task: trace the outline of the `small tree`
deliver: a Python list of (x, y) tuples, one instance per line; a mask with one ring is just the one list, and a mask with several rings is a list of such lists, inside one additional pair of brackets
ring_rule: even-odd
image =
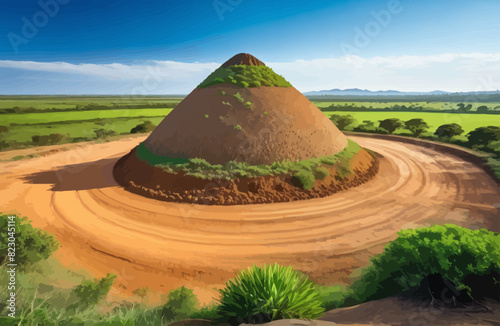
[(353, 117), (350, 115), (337, 115), (335, 114), (331, 116), (330, 119), (340, 130), (344, 130), (347, 126), (356, 122), (357, 120)]
[(390, 118), (392, 119), (387, 119), (380, 121), (379, 127), (384, 129), (387, 130), (388, 133), (391, 134), (396, 130), (399, 128), (403, 127), (405, 124), (402, 120), (395, 118)]
[(412, 132), (412, 134), (416, 137), (420, 136), (423, 132), (427, 131), (429, 128), (428, 124), (422, 119), (418, 118), (414, 119), (412, 119), (405, 122), (405, 128)]
[(469, 143), (473, 145), (482, 145), (486, 146), (489, 143), (493, 141), (500, 141), (500, 127), (492, 126), (488, 126), (486, 127), (481, 127), (477, 128), (469, 133), (468, 136)]
[(455, 123), (451, 123), (453, 124), (448, 124), (442, 125), (438, 127), (434, 134), (435, 135), (439, 138), (448, 140), (452, 138), (453, 136), (457, 136), (462, 134), (465, 132), (464, 131), (461, 126)]
[(471, 111), (472, 107), (472, 105), (470, 104), (466, 105), (463, 103), (458, 103), (457, 106), (458, 107), (457, 111), (460, 112), (466, 112)]
[(478, 113), (488, 113), (489, 109), (490, 108), (484, 105), (481, 106), (479, 106), (476, 111)]

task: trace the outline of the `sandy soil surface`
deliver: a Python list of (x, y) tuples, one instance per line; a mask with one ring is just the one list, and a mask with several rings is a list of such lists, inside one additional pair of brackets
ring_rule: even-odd
[(355, 269), (367, 264), (370, 256), (380, 253), (387, 242), (394, 239), (400, 229), (436, 224), (451, 223), (475, 229), (484, 227), (499, 232), (498, 210), (500, 203), (500, 192), (496, 183), (480, 168), (459, 158), (428, 147), (394, 141), (353, 136), (354, 141), (381, 154), (380, 171), (374, 179), (360, 186), (328, 197), (288, 203), (236, 206), (207, 206), (157, 201), (125, 191), (112, 179), (112, 168), (115, 162), (146, 137), (131, 137), (108, 143), (86, 145), (40, 158), (0, 163), (0, 212), (18, 212), (32, 219), (34, 225), (56, 234), (62, 246), (56, 254), (62, 263), (74, 268), (85, 268), (99, 277), (109, 272), (118, 274), (116, 295), (125, 295), (137, 288), (145, 286), (164, 292), (185, 284), (194, 289), (202, 301), (210, 301), (219, 287), (239, 269), (256, 263), (275, 262), (294, 265), (320, 283), (348, 282), (348, 275)]

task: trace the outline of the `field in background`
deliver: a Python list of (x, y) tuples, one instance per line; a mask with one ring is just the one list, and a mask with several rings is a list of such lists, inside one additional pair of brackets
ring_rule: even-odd
[(180, 96), (134, 97), (128, 96), (0, 96), (0, 109), (17, 107), (24, 108), (30, 108), (30, 107), (38, 109), (55, 108), (60, 109), (81, 107), (94, 104), (113, 107), (114, 106), (130, 105), (131, 107), (144, 104), (152, 106), (158, 104), (162, 104), (174, 102), (179, 102), (184, 98)]
[[(6, 150), (48, 144), (33, 141), (33, 137), (60, 134), (49, 141), (49, 144), (84, 141), (104, 138), (108, 135), (125, 135), (131, 133), (132, 128), (149, 120), (156, 126), (183, 98), (179, 96), (150, 96), (146, 97), (110, 96), (0, 96), (0, 150)], [(381, 102), (312, 100), (314, 104), (324, 111), (327, 116), (334, 114), (344, 115), (351, 114), (359, 124), (366, 120), (372, 121), (377, 125), (380, 120), (391, 118), (398, 118), (404, 121), (415, 118), (420, 118), (427, 122), (432, 132), (442, 124), (459, 123), (466, 133), (478, 127), (492, 125), (500, 125), (500, 115), (492, 114), (439, 112), (457, 109), (458, 102), (440, 102), (406, 101), (402, 99), (398, 102), (381, 100)], [(405, 106), (405, 109), (421, 108), (437, 112), (401, 112), (395, 111), (371, 112), (370, 109), (379, 110), (395, 106)], [(473, 102), (468, 110), (474, 111), (484, 105), (495, 110), (500, 109), (500, 103), (492, 102), (485, 103)], [(364, 107), (367, 112), (349, 112), (349, 107), (357, 108)], [(332, 106), (344, 108), (340, 110), (329, 110)]]
[[(395, 118), (405, 121), (416, 118), (423, 119), (429, 126), (433, 132), (438, 127), (444, 124), (456, 123), (462, 126), (463, 130), (467, 133), (479, 127), (491, 125), (500, 126), (500, 116), (488, 114), (470, 114), (448, 113), (408, 112), (356, 112), (334, 111), (323, 111), (329, 118), (332, 114), (347, 115), (351, 115), (360, 123), (366, 120), (373, 121), (377, 125), (380, 120)], [(398, 131), (395, 132), (397, 135)]]
[[(377, 109), (381, 109), (397, 105), (402, 106), (402, 105), (409, 106), (423, 107), (436, 110), (447, 110), (456, 109), (458, 103), (452, 102), (416, 102), (408, 101), (394, 102), (382, 101), (378, 102), (344, 101), (322, 101), (312, 100), (310, 101), (319, 108), (326, 108), (333, 105), (340, 106), (350, 106), (348, 105), (357, 106), (364, 106), (370, 108)], [(467, 102), (467, 104), (471, 104), (473, 109), (485, 105), (489, 107), (496, 108), (500, 108), (500, 103)]]

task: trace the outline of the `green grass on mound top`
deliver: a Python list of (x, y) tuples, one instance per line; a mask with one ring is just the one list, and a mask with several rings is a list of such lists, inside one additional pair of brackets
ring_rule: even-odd
[(307, 176), (311, 176), (312, 180), (326, 178), (324, 166), (333, 166), (337, 164), (341, 166), (338, 173), (341, 178), (349, 175), (348, 162), (362, 148), (356, 143), (350, 140), (347, 146), (340, 152), (333, 155), (293, 162), (288, 160), (280, 162), (276, 162), (270, 165), (252, 165), (248, 163), (231, 161), (224, 165), (218, 164), (212, 164), (201, 158), (191, 158), (187, 159), (179, 158), (173, 158), (155, 155), (142, 143), (137, 147), (137, 156), (151, 165), (160, 167), (167, 172), (176, 174), (182, 171), (188, 175), (197, 177), (203, 179), (231, 179), (249, 177), (247, 178), (267, 176), (286, 175), (298, 176), (297, 185), (309, 190), (310, 183)]
[(218, 84), (229, 84), (241, 87), (256, 87), (265, 86), (269, 87), (273, 86), (280, 87), (292, 87), (292, 85), (281, 76), (277, 74), (270, 68), (266, 66), (235, 65), (226, 68), (220, 67), (207, 77), (198, 87), (203, 88)]

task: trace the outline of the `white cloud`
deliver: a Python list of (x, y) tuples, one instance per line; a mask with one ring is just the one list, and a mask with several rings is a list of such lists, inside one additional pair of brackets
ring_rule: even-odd
[[(374, 90), (429, 91), (438, 89), (448, 91), (473, 91), (496, 90), (500, 88), (500, 80), (496, 80), (500, 74), (500, 53), (477, 53), (455, 54), (451, 53), (425, 56), (414, 56), (410, 55), (366, 58), (358, 56), (309, 60), (299, 60), (292, 62), (269, 62), (269, 66), (282, 75), (301, 91), (306, 91), (337, 88), (358, 88)], [(150, 94), (175, 93), (188, 93), (212, 71), (218, 67), (221, 63), (204, 63), (200, 62), (188, 63), (169, 61), (153, 61), (128, 65), (118, 63), (108, 64), (73, 64), (62, 62), (44, 62), (0, 60), (0, 68), (21, 69), (27, 71), (39, 71), (60, 74), (85, 75), (100, 82), (107, 79), (110, 87), (107, 91), (100, 86), (94, 93), (110, 93), (114, 92), (133, 93), (140, 89), (140, 93)]]

